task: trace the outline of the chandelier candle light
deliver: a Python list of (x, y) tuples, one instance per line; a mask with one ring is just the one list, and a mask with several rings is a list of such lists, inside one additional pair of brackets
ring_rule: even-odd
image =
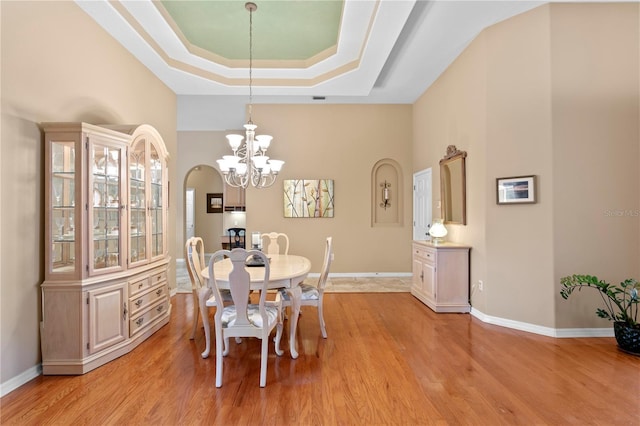
[(243, 126), (246, 130), (246, 139), (243, 144), (244, 135), (232, 134), (226, 136), (234, 155), (226, 155), (217, 161), (226, 183), (233, 187), (247, 188), (249, 184), (257, 188), (265, 188), (271, 186), (276, 181), (277, 176), (285, 161), (270, 159), (266, 154), (273, 136), (265, 135), (255, 135), (256, 126), (252, 121), (252, 60), (253, 56), (252, 43), (252, 15), (258, 6), (252, 2), (246, 2), (245, 7), (249, 12), (250, 17), (249, 34), (249, 121)]

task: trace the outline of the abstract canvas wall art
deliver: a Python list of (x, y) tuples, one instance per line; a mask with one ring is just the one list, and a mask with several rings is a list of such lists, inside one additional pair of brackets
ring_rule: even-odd
[(304, 179), (299, 179), (295, 180), (284, 180), (284, 217), (289, 218), (300, 218), (304, 217), (317, 218), (332, 218), (334, 215), (334, 181), (331, 179), (318, 179), (314, 180)]

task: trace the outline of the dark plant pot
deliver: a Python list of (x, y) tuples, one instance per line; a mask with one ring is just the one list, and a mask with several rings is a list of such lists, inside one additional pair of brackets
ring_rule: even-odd
[(624, 351), (635, 355), (640, 356), (640, 328), (629, 327), (626, 323), (620, 322), (614, 322), (614, 332), (617, 343), (620, 349)]

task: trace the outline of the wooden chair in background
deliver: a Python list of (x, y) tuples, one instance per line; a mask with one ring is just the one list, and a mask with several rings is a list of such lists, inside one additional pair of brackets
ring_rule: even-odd
[[(318, 311), (318, 318), (323, 338), (327, 338), (326, 328), (323, 313), (323, 296), (331, 264), (333, 259), (332, 242), (332, 237), (326, 237), (323, 266), (318, 281), (316, 285), (312, 285), (304, 283), (300, 284), (302, 291), (301, 306), (315, 306)], [(291, 297), (285, 288), (279, 290), (282, 301), (283, 308), (292, 306)]]
[[(205, 303), (212, 296), (212, 290), (206, 285), (206, 281), (202, 276), (201, 272), (205, 265), (204, 258), (204, 244), (202, 238), (198, 237), (190, 237), (185, 244), (185, 261), (192, 286), (193, 300), (193, 324), (190, 339), (194, 340), (197, 326), (200, 315), (208, 315), (208, 309)], [(231, 295), (229, 289), (221, 292), (221, 299), (216, 299), (212, 302), (212, 306), (218, 306), (217, 300), (222, 300), (223, 304), (232, 302)], [(206, 347), (202, 355), (204, 359), (208, 356), (210, 349), (210, 330), (205, 327)]]
[(283, 233), (272, 232), (261, 234), (262, 251), (268, 254), (288, 254), (289, 246), (289, 240), (287, 235)]

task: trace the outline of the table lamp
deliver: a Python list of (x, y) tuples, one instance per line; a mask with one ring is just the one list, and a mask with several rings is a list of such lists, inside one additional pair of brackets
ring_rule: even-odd
[(429, 229), (429, 233), (432, 238), (434, 244), (439, 244), (444, 242), (444, 238), (447, 234), (447, 230), (443, 223), (442, 219), (440, 219), (435, 221)]

